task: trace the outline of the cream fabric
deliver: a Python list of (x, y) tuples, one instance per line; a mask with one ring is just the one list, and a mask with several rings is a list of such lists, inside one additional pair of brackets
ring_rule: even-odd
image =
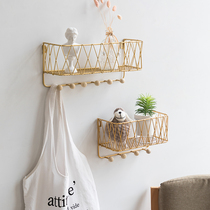
[(45, 126), (44, 143), (41, 155), (36, 167), (34, 169), (29, 175), (24, 178), (23, 183), (25, 207), (25, 210), (69, 210), (73, 209), (80, 210), (99, 210), (99, 204), (95, 185), (91, 171), (85, 156), (77, 149), (70, 134), (70, 133), (66, 119), (63, 103), (60, 96), (60, 90), (59, 92), (54, 84), (49, 90), (46, 101), (45, 116)]

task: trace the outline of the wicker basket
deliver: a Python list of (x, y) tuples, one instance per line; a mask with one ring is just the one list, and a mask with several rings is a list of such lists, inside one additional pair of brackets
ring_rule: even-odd
[[(107, 158), (113, 156), (131, 152), (147, 148), (150, 146), (165, 143), (168, 141), (168, 115), (155, 111), (154, 116), (148, 119), (140, 120), (136, 120), (128, 122), (120, 123), (115, 123), (111, 122), (101, 119), (97, 119), (98, 133), (98, 156), (101, 158)], [(114, 153), (113, 155), (101, 156), (100, 153), (100, 146), (118, 153)]]
[[(137, 71), (142, 69), (142, 50), (143, 42), (140, 40), (129, 39), (125, 39), (121, 42), (111, 43), (89, 44), (73, 45), (62, 45), (43, 42), (43, 83), (46, 88), (50, 86), (45, 84), (45, 74), (48, 74), (61, 76), (82, 75), (104, 73), (116, 72), (120, 72)], [(70, 72), (70, 65), (68, 60), (68, 56), (71, 52), (75, 52), (74, 70)], [(112, 61), (110, 61), (110, 49), (112, 49)], [(106, 64), (107, 65), (101, 63), (101, 56)]]

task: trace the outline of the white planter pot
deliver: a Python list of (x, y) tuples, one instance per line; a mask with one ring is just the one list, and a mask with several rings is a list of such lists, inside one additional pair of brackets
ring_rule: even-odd
[(134, 114), (134, 119), (137, 120), (141, 120), (143, 121), (136, 122), (136, 137), (141, 137), (139, 136), (147, 137), (151, 137), (153, 133), (153, 129), (154, 130), (150, 120), (148, 120), (152, 117), (150, 116), (146, 116), (138, 114)]

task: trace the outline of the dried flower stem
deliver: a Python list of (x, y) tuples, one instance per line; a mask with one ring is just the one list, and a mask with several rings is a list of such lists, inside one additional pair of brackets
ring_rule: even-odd
[[(102, 19), (107, 30), (109, 30), (109, 28), (111, 28), (113, 22), (115, 17), (114, 18), (113, 12), (115, 12), (117, 8), (115, 4), (111, 9), (111, 4), (110, 0), (107, 1), (106, 3), (103, 1), (105, 0), (94, 0), (94, 2), (97, 8), (99, 8), (99, 11), (101, 15)], [(104, 14), (102, 14), (101, 9), (99, 5), (99, 1), (100, 2), (103, 4), (104, 2), (106, 5), (107, 9), (108, 7), (109, 13), (108, 19), (107, 19), (104, 11)], [(122, 16), (121, 15), (117, 15), (118, 19), (121, 20), (122, 18)]]

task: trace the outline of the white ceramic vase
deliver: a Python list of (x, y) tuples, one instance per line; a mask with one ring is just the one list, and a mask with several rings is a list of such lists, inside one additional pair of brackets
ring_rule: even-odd
[(150, 119), (151, 117), (150, 115), (146, 116), (139, 114), (134, 114), (134, 119), (137, 120), (142, 120), (137, 122), (136, 123), (136, 137), (141, 137), (139, 136), (147, 137), (151, 137), (153, 133), (153, 127)]

